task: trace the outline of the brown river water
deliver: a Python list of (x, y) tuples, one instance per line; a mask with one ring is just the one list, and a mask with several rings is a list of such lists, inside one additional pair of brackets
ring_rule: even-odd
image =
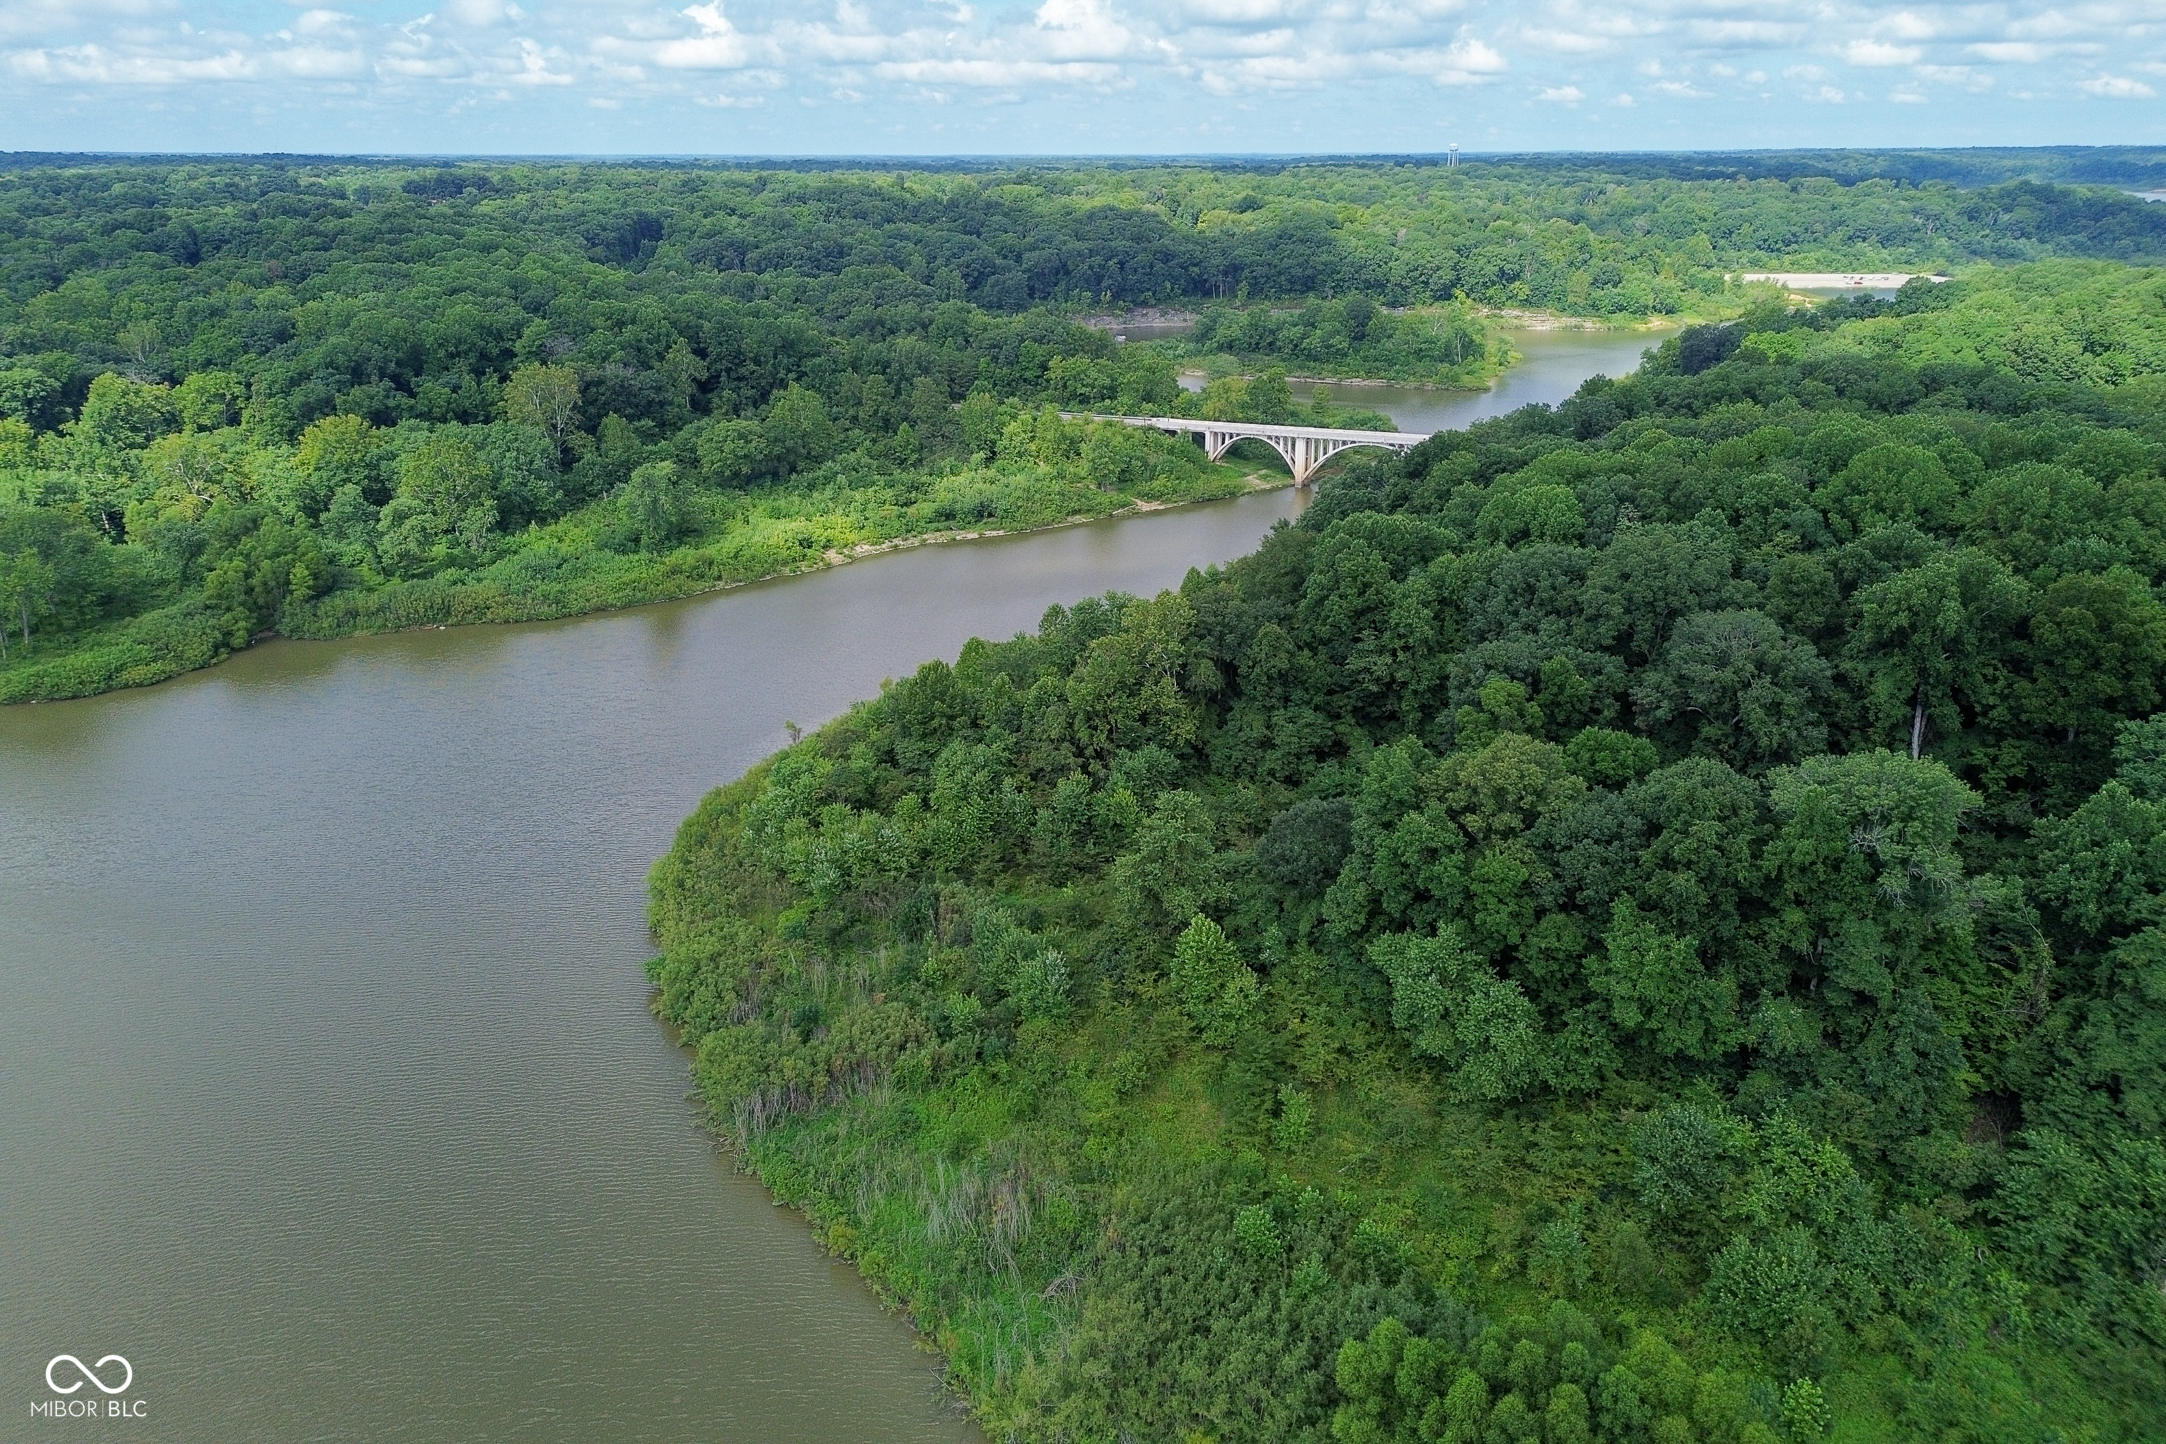
[[(644, 874), (701, 795), (785, 743), (785, 721), (814, 726), (926, 659), (1033, 626), (1047, 605), (1111, 589), (1151, 594), (1198, 565), (1242, 555), (1302, 498), (1283, 492), (1042, 533), (882, 555), (831, 571), (623, 613), (551, 623), (259, 646), (216, 668), (149, 689), (0, 712), (0, 1440), (122, 1435), (141, 1440), (487, 1440), (966, 1441), (978, 1435), (939, 1387), (935, 1358), (696, 1128), (685, 1061), (647, 1011)], [(1596, 337), (1576, 374), (1617, 369), (1615, 338)], [(1570, 392), (1574, 367), (1547, 367), (1546, 401)], [(103, 1384), (81, 1382), (62, 1353), (98, 1368)]]

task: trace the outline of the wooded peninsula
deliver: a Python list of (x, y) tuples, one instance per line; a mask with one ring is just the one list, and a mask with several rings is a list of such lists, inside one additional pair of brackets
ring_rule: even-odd
[(1342, 471), (1256, 554), (1150, 600), (1112, 595), (1049, 611), (1038, 631), (933, 663), (706, 799), (652, 878), (659, 1011), (683, 1030), (714, 1125), (744, 1160), (929, 1334), (992, 1438), (1772, 1444), (1808, 1440), (2157, 1440), (2166, 1408), (2166, 770), (2166, 275), (2058, 260), (1813, 308), (1772, 301), (1667, 341), (1638, 373)]

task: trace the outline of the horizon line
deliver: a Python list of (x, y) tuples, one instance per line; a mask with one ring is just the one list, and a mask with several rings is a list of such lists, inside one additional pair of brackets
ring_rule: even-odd
[(2081, 152), (2156, 153), (2166, 159), (2166, 144), (2111, 144), (2048, 143), (2033, 145), (1910, 146), (1784, 146), (1671, 148), (1547, 148), (1402, 150), (1029, 152), (583, 152), (401, 151), (89, 150), (0, 149), (0, 163), (53, 160), (327, 161), (373, 163), (468, 161), (508, 162), (742, 164), (821, 162), (870, 164), (939, 163), (1027, 164), (1031, 163), (1326, 162), (1460, 159), (1574, 158), (2032, 154)]

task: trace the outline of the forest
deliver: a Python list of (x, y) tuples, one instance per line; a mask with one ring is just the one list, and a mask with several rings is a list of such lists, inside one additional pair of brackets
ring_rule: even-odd
[[(1733, 317), (1755, 298), (1731, 278), (1749, 266), (1964, 269), (2077, 257), (2142, 262), (2166, 254), (2166, 214), (2105, 185), (2151, 161), (2039, 153), (2030, 160), (1824, 153), (1816, 158), (1508, 158), (1452, 168), (1426, 162), (787, 169), (734, 166), (8, 158), (0, 188), (0, 702), (57, 698), (158, 681), (271, 635), (318, 637), (420, 625), (531, 619), (634, 604), (830, 563), (872, 546), (1102, 515), (1138, 504), (1206, 499), (1285, 479), (1262, 454), (1211, 466), (1189, 446), (1056, 413), (1147, 409), (1378, 426), (1382, 417), (1294, 412), (1283, 373), (1481, 386), (1512, 360), (1497, 311), (1545, 310), (1608, 324)], [(1124, 346), (1083, 318), (1148, 302), (1201, 313), (1189, 342)], [(2094, 342), (2049, 319), (2032, 339), (2090, 358)], [(1181, 387), (1178, 368), (1209, 358), (1218, 381), (1200, 396)]]
[(712, 1124), (733, 1150), (928, 1335), (991, 1439), (1692, 1444), (1891, 1440), (2056, 1444), (2166, 1438), (2166, 518), (2166, 275), (2062, 260), (1810, 309), (1764, 300), (1666, 341), (1636, 373), (1339, 471), (1252, 555), (1150, 599), (1108, 594), (1050, 610), (1036, 631), (931, 662), (704, 800), (652, 876), (655, 1009), (682, 1032)]

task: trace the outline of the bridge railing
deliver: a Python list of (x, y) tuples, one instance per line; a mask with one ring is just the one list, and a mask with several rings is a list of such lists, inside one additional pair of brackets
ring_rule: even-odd
[(1411, 448), (1434, 434), (1342, 428), (1332, 428), (1235, 421), (1218, 421), (1195, 418), (1064, 412), (1062, 418), (1107, 421), (1174, 432), (1234, 434), (1243, 439), (1291, 440), (1304, 439)]
[(1323, 463), (1340, 452), (1357, 447), (1375, 447), (1404, 453), (1428, 439), (1432, 433), (1411, 433), (1185, 418), (1086, 413), (1061, 413), (1067, 419), (1085, 418), (1168, 432), (1200, 435), (1209, 459), (1219, 461), (1235, 441), (1253, 439), (1266, 442), (1284, 459), (1297, 485), (1307, 485)]

